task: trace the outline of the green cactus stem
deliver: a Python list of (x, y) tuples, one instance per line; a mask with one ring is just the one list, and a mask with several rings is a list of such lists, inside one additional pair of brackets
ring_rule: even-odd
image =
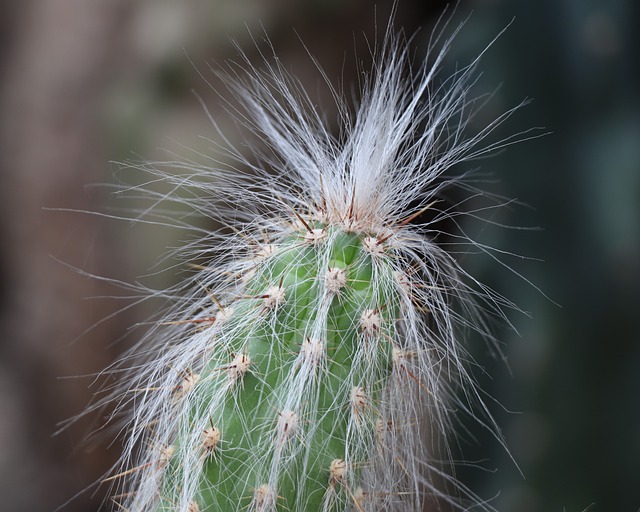
[(377, 460), (380, 447), (376, 432), (391, 404), (384, 403), (385, 389), (393, 369), (393, 355), (403, 351), (397, 328), (401, 289), (383, 241), (372, 242), (375, 236), (347, 232), (337, 226), (318, 226), (292, 234), (270, 248), (271, 254), (259, 261), (247, 280), (245, 296), (228, 305), (206, 331), (211, 341), (201, 359), (197, 375), (193, 368), (183, 369), (184, 381), (176, 392), (181, 422), (163, 473), (161, 510), (174, 510), (192, 477), (184, 472), (201, 471), (200, 483), (188, 500), (203, 510), (320, 511), (358, 510), (358, 502), (375, 495), (374, 489), (367, 489), (363, 472)]

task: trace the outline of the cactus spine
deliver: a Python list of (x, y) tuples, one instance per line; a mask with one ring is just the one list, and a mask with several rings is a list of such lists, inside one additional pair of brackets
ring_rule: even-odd
[[(466, 354), (460, 335), (466, 329), (485, 330), (477, 308), (500, 316), (509, 303), (472, 279), (438, 243), (438, 221), (456, 214), (437, 206), (441, 188), (458, 182), (441, 176), (453, 164), (471, 160), (509, 143), (482, 143), (511, 110), (474, 136), (465, 138), (462, 132), (475, 105), (467, 96), (473, 64), (438, 84), (434, 80), (451, 40), (447, 40), (431, 65), (406, 82), (402, 71), (408, 55), (400, 45), (389, 41), (379, 56), (375, 73), (367, 77), (361, 103), (354, 115), (336, 92), (344, 136), (339, 142), (326, 131), (322, 116), (278, 64), (265, 61), (266, 72), (249, 67), (244, 82), (231, 86), (249, 112), (242, 120), (269, 145), (261, 159), (281, 173), (273, 177), (228, 143), (226, 155), (252, 171), (243, 174), (233, 164), (205, 167), (191, 162), (166, 163), (186, 171), (178, 175), (144, 163), (139, 167), (170, 184), (177, 192), (188, 188), (191, 198), (161, 196), (223, 222), (233, 219), (233, 234), (207, 233), (187, 249), (206, 261), (183, 290), (164, 294), (181, 297), (153, 329), (134, 352), (147, 361), (130, 367), (126, 390), (119, 395), (119, 412), (133, 404), (122, 471), (109, 479), (123, 486), (118, 504), (129, 512), (170, 511), (272, 512), (419, 511), (431, 499), (476, 499), (460, 485), (451, 497), (431, 476), (449, 481), (431, 448), (448, 433), (452, 404), (468, 409), (480, 396), (464, 365)], [(421, 213), (432, 220), (419, 224), (411, 222)], [(456, 396), (456, 385), (464, 388), (464, 401)]]

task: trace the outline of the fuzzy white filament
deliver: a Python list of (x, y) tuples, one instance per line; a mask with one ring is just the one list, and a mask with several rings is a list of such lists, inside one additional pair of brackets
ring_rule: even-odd
[[(401, 318), (392, 328), (382, 326), (384, 314), (375, 304), (362, 303), (362, 317), (353, 321), (359, 333), (358, 360), (344, 384), (350, 404), (335, 404), (353, 412), (346, 433), (351, 453), (330, 463), (326, 507), (343, 486), (349, 490), (354, 510), (420, 511), (429, 500), (445, 500), (464, 509), (478, 499), (444, 471), (425, 436), (444, 439), (450, 430), (449, 412), (453, 404), (468, 411), (479, 404), (478, 418), (492, 429), (491, 418), (465, 365), (467, 355), (461, 335), (468, 328), (487, 334), (480, 311), (499, 316), (513, 305), (466, 274), (454, 257), (436, 244), (437, 223), (458, 213), (433, 206), (443, 188), (457, 182), (442, 175), (453, 165), (478, 158), (513, 141), (490, 142), (488, 137), (515, 109), (506, 112), (473, 136), (464, 132), (477, 104), (469, 95), (476, 60), (443, 80), (438, 73), (452, 41), (435, 37), (429, 57), (414, 75), (407, 76), (408, 49), (389, 34), (365, 83), (356, 112), (332, 89), (341, 121), (341, 138), (331, 135), (322, 115), (276, 60), (265, 59), (261, 70), (247, 61), (230, 88), (247, 109), (237, 115), (268, 147), (252, 162), (226, 139), (223, 151), (236, 164), (204, 166), (186, 160), (135, 166), (170, 185), (176, 194), (168, 196), (140, 188), (153, 203), (172, 202), (227, 225), (232, 220), (233, 234), (205, 232), (157, 209), (148, 211), (147, 219), (192, 230), (199, 238), (183, 251), (209, 263), (185, 286), (162, 293), (176, 303), (131, 353), (135, 363), (122, 363), (127, 383), (115, 393), (116, 417), (134, 408), (127, 420), (126, 443), (120, 471), (114, 476), (124, 511), (147, 512), (156, 508), (162, 472), (177, 451), (182, 465), (176, 477), (175, 511), (204, 510), (194, 499), (202, 483), (201, 464), (227, 450), (225, 424), (213, 424), (207, 411), (220, 411), (224, 402), (241, 388), (244, 376), (253, 373), (253, 360), (233, 347), (237, 336), (248, 336), (283, 305), (297, 301), (285, 282), (265, 284), (262, 294), (247, 295), (247, 277), (262, 260), (276, 254), (291, 230), (306, 231), (303, 242), (319, 248), (323, 289), (315, 319), (307, 328), (295, 366), (298, 373), (282, 387), (277, 424), (267, 442), (278, 446), (270, 463), (261, 468), (262, 485), (246, 489), (248, 510), (271, 511), (278, 507), (277, 485), (280, 468), (300, 449), (294, 440), (312, 434), (320, 392), (317, 379), (326, 369), (325, 325), (331, 300), (341, 300), (346, 274), (322, 252), (335, 235), (328, 229), (308, 226), (310, 220), (360, 234), (373, 262), (373, 279), (382, 297), (399, 293)], [(393, 335), (403, 342), (392, 353), (392, 373), (384, 389), (381, 410), (373, 410), (367, 390), (354, 380), (376, 358), (377, 342)], [(353, 480), (351, 461), (368, 454), (362, 440), (363, 418), (384, 417), (374, 423), (379, 465), (362, 469), (362, 487)], [(434, 211), (433, 220), (421, 225), (410, 222), (426, 210)], [(213, 348), (227, 360), (208, 360)], [(303, 504), (288, 503), (285, 509), (298, 512)], [(207, 365), (215, 378), (199, 377)], [(208, 385), (206, 401), (196, 390)], [(393, 489), (401, 489), (409, 498), (400, 499)], [(447, 491), (434, 483), (448, 480)], [(457, 386), (462, 387), (464, 399), (457, 398)]]

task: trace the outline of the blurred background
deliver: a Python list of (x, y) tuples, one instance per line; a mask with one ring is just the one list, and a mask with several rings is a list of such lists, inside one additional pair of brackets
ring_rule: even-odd
[[(331, 102), (301, 40), (334, 82), (356, 83), (355, 53), (366, 69), (369, 56), (363, 34), (375, 41), (373, 2), (362, 0), (101, 0), (28, 0), (0, 5), (0, 437), (0, 508), (14, 512), (100, 511), (106, 488), (83, 490), (101, 477), (118, 457), (119, 443), (81, 444), (86, 432), (97, 426), (100, 418), (84, 418), (54, 437), (58, 424), (80, 413), (95, 391), (92, 375), (109, 365), (135, 336), (128, 329), (150, 313), (141, 306), (113, 315), (124, 303), (109, 297), (123, 293), (113, 285), (77, 271), (133, 283), (168, 249), (179, 241), (179, 234), (52, 208), (114, 212), (110, 190), (92, 185), (115, 182), (113, 160), (167, 158), (159, 148), (210, 148), (199, 136), (215, 136), (193, 90), (202, 97), (216, 118), (224, 119), (217, 96), (203, 78), (215, 80), (207, 65), (237, 57), (232, 38), (255, 60), (258, 56), (252, 35), (260, 42), (265, 28), (281, 61), (323, 105)], [(472, 352), (488, 376), (478, 373), (516, 464), (498, 443), (475, 425), (459, 444), (465, 459), (480, 462), (485, 471), (461, 467), (458, 476), (502, 512), (640, 511), (640, 80), (640, 3), (633, 0), (537, 0), (460, 0), (451, 27), (467, 19), (445, 64), (448, 70), (467, 63), (513, 20), (507, 31), (483, 58), (477, 93), (494, 92), (494, 98), (477, 121), (478, 125), (527, 98), (534, 100), (504, 125), (497, 137), (541, 126), (551, 134), (512, 147), (480, 165), (496, 179), (486, 187), (529, 206), (511, 205), (495, 221), (536, 230), (483, 229), (484, 243), (531, 258), (506, 257), (505, 262), (536, 286), (493, 263), (469, 261), (469, 270), (530, 313), (511, 317), (519, 333), (498, 329), (508, 365), (492, 357), (481, 343)], [(446, 2), (398, 0), (395, 24), (411, 34), (420, 27), (414, 42), (418, 56)], [(380, 0), (377, 9), (378, 27), (385, 28), (392, 3)]]

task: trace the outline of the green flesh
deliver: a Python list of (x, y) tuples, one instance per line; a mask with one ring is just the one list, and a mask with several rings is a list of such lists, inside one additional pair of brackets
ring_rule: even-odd
[[(217, 344), (215, 338), (197, 384), (189, 394), (190, 413), (181, 420), (198, 425), (216, 426), (221, 432), (220, 442), (211, 452), (203, 454), (201, 485), (193, 497), (200, 511), (276, 511), (301, 512), (359, 510), (355, 497), (363, 468), (374, 462), (376, 450), (375, 426), (382, 408), (382, 394), (391, 371), (395, 321), (399, 300), (391, 266), (384, 255), (373, 256), (363, 248), (363, 235), (325, 228), (326, 239), (313, 243), (304, 240), (304, 233), (287, 238), (271, 256), (261, 261), (246, 287), (245, 296), (232, 305), (234, 314), (215, 336), (226, 336), (225, 343)], [(165, 472), (160, 510), (175, 510), (181, 492), (182, 464), (180, 446), (192, 441), (176, 438), (176, 451)], [(313, 371), (300, 374), (303, 342), (322, 332), (324, 363)], [(297, 389), (301, 398), (293, 402), (298, 421), (279, 441), (277, 426), (288, 400), (293, 398)], [(326, 293), (325, 275), (329, 266), (346, 270), (347, 282), (337, 293)], [(228, 367), (237, 354), (245, 354), (250, 361), (249, 370), (230, 386)], [(382, 324), (375, 334), (364, 333), (359, 321), (367, 308), (379, 312)], [(264, 306), (264, 291), (279, 284), (285, 289), (285, 301), (272, 309)], [(351, 402), (354, 385), (363, 388), (367, 398), (367, 406), (356, 412)], [(255, 490), (264, 485), (270, 485), (277, 498), (260, 506)], [(344, 477), (333, 477), (330, 468), (335, 460), (349, 460)]]

